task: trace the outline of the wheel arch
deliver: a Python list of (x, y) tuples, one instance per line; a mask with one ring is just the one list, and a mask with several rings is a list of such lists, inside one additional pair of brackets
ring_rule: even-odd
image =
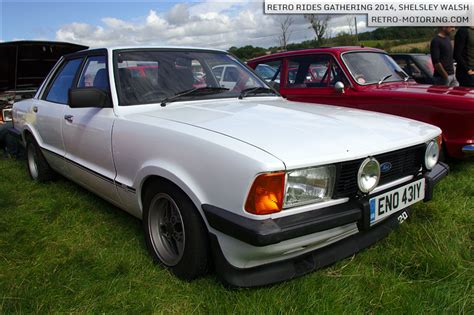
[(201, 207), (202, 203), (202, 192), (196, 192), (197, 188), (192, 190), (191, 185), (187, 184), (174, 174), (166, 170), (162, 169), (154, 169), (153, 172), (148, 173), (146, 176), (143, 176), (138, 187), (137, 192), (137, 196), (139, 196), (139, 200), (140, 208), (143, 215), (144, 209), (144, 198), (146, 190), (152, 185), (159, 185), (160, 181), (168, 182), (177, 188), (185, 194), (195, 206), (198, 212), (205, 223), (206, 226), (208, 226), (207, 221)]

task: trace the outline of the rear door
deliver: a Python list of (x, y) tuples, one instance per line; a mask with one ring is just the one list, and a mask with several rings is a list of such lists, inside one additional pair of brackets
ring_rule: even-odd
[[(118, 199), (114, 183), (115, 171), (112, 155), (111, 137), (115, 115), (112, 106), (108, 108), (91, 107), (87, 108), (71, 108), (67, 106), (64, 111), (62, 122), (63, 137), (69, 170), (68, 175), (106, 199), (113, 202)], [(106, 54), (90, 55), (85, 58), (80, 74), (76, 80), (75, 87), (84, 88), (90, 87), (101, 89), (110, 95), (109, 79)]]

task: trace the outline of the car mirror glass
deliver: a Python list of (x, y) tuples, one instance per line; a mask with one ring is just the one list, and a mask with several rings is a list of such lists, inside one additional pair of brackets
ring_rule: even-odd
[(101, 108), (106, 107), (110, 107), (109, 97), (107, 93), (101, 89), (95, 88), (86, 87), (88, 88), (74, 88), (69, 90), (69, 107), (74, 108), (80, 108), (97, 107)]
[(336, 92), (340, 93), (344, 93), (345, 85), (340, 81), (339, 81), (335, 83), (334, 88)]

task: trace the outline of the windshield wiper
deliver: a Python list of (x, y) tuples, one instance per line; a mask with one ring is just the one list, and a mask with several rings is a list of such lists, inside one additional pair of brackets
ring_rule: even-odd
[(161, 106), (165, 108), (166, 104), (177, 100), (182, 97), (186, 96), (197, 95), (207, 95), (220, 93), (229, 90), (228, 88), (220, 87), (203, 87), (199, 88), (194, 88), (176, 93), (175, 95), (168, 97), (167, 97), (161, 101)]
[(402, 77), (403, 77), (404, 82), (407, 82), (409, 80), (410, 76), (411, 75), (409, 75), (405, 72), (403, 71), (395, 70), (396, 73)]
[(391, 74), (387, 75), (381, 78), (379, 82), (378, 81), (378, 85), (382, 84), (383, 82), (393, 76), (394, 75)]
[(265, 87), (252, 87), (254, 88), (249, 88), (242, 90), (238, 98), (241, 99), (242, 99), (248, 95), (251, 94), (253, 94), (268, 93), (277, 94), (273, 89)]

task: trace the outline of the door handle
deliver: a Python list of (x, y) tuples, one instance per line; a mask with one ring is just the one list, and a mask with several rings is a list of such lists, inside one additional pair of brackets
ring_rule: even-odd
[(38, 111), (38, 107), (37, 106), (33, 106), (33, 112), (37, 113)]
[(74, 122), (73, 121), (73, 117), (75, 116), (71, 115), (64, 115), (64, 119), (70, 123)]

